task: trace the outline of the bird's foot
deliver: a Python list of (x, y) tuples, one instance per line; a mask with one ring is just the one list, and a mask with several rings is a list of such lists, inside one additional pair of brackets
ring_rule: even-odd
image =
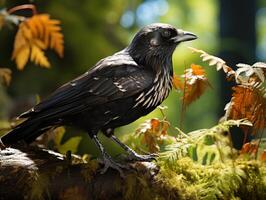
[(158, 158), (158, 154), (154, 154), (140, 155), (135, 152), (130, 152), (129, 156), (128, 157), (129, 160), (132, 161), (137, 161), (146, 162), (155, 161), (156, 159), (157, 156)]
[(104, 164), (103, 162), (104, 166), (103, 169), (101, 169), (100, 173), (103, 174), (109, 169), (107, 168), (112, 168), (118, 171), (121, 177), (124, 178), (125, 178), (125, 175), (122, 169), (124, 169), (129, 170), (130, 168), (126, 165), (121, 164), (114, 161), (108, 154), (104, 154), (103, 160)]

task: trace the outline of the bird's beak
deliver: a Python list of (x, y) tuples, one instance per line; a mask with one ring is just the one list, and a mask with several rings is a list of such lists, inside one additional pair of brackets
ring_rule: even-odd
[(197, 39), (197, 36), (194, 34), (193, 33), (180, 30), (178, 30), (178, 35), (174, 38), (173, 39), (175, 43), (179, 43), (181, 42), (193, 40)]

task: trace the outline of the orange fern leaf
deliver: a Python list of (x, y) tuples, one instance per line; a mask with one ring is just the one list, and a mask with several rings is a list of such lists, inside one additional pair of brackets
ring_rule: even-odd
[(241, 119), (245, 118), (250, 121), (253, 125), (253, 134), (255, 135), (258, 131), (259, 130), (264, 129), (266, 126), (266, 98), (264, 98), (262, 92), (257, 88), (249, 87), (241, 85), (240, 85), (233, 87), (233, 93), (231, 101), (230, 111), (227, 116), (231, 119)]
[(36, 15), (34, 16), (27, 22), (35, 37), (40, 38), (44, 43), (46, 48), (45, 49), (49, 47), (49, 48), (53, 49), (57, 52), (60, 57), (63, 57), (64, 45), (63, 47), (64, 42), (63, 35), (61, 32), (60, 22), (61, 21), (57, 20), (50, 19), (50, 16), (46, 14), (39, 14), (41, 15)]
[(184, 84), (182, 82), (180, 77), (179, 77), (175, 74), (174, 74), (172, 79), (173, 87), (177, 90), (183, 90), (184, 88)]
[(186, 72), (183, 76), (185, 79), (185, 83), (184, 94), (183, 98), (184, 106), (187, 106), (193, 102), (201, 96), (210, 85), (207, 78), (206, 79), (205, 71), (201, 66), (192, 64), (190, 69), (188, 69), (184, 72)]
[(12, 59), (16, 61), (17, 67), (18, 69), (22, 70), (26, 64), (29, 59), (36, 64), (46, 68), (50, 67), (50, 63), (44, 53), (44, 51), (48, 48), (54, 49), (60, 57), (62, 57), (64, 48), (63, 43), (63, 36), (61, 32), (61, 28), (59, 27), (60, 21), (50, 19), (49, 15), (45, 14), (39, 14), (41, 15), (36, 15), (22, 22), (19, 26), (19, 28), (15, 38), (14, 47), (12, 55)]
[(48, 60), (44, 54), (44, 53), (39, 45), (38, 46), (36, 42), (32, 44), (31, 49), (31, 55), (30, 60), (36, 64), (48, 68), (50, 67), (50, 65), (48, 61)]

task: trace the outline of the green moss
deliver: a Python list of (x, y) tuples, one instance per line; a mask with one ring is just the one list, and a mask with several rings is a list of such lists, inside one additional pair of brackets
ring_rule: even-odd
[(48, 187), (49, 189), (50, 180), (48, 176), (44, 175), (39, 175), (37, 174), (33, 177), (35, 177), (35, 179), (32, 183), (31, 181), (32, 185), (30, 194), (30, 198), (24, 198), (27, 199), (34, 199), (43, 200), (45, 199), (44, 196), (50, 196), (49, 194)]
[[(137, 178), (133, 179), (132, 177), (124, 188), (124, 194), (127, 199), (141, 199), (144, 194), (151, 195), (149, 199), (159, 199), (202, 200), (210, 200), (229, 199), (233, 200), (244, 199), (266, 199), (266, 166), (264, 162), (255, 160), (249, 160), (243, 156), (239, 156), (238, 152), (232, 148), (230, 138), (228, 132), (230, 127), (244, 125), (251, 126), (250, 122), (243, 120), (229, 120), (221, 123), (209, 129), (204, 129), (191, 132), (187, 134), (178, 129), (179, 135), (175, 138), (175, 142), (167, 145), (162, 148), (160, 154), (157, 164), (160, 168), (159, 173), (153, 179), (153, 183), (148, 178), (141, 180), (147, 184), (137, 182)], [(142, 189), (144, 187), (148, 187), (148, 190)]]
[(92, 160), (88, 159), (86, 162), (88, 163), (82, 165), (82, 167), (81, 174), (86, 182), (90, 182), (95, 174), (96, 174), (98, 167), (99, 169), (99, 164), (96, 160)]
[[(161, 169), (156, 178), (160, 184), (158, 185), (162, 193), (166, 195), (164, 199), (171, 199), (175, 198), (182, 199), (208, 199), (212, 200), (219, 199), (266, 199), (266, 187), (265, 183), (266, 179), (266, 168), (264, 163), (257, 161), (250, 161), (238, 160), (233, 163), (218, 163), (206, 166), (194, 162), (189, 158), (182, 158), (176, 161), (175, 165), (168, 165), (168, 163), (164, 161), (159, 162)], [(162, 191), (163, 188), (166, 191)]]

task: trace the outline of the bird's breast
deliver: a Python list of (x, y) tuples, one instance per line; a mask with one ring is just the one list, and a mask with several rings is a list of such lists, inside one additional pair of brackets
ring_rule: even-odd
[(154, 80), (152, 86), (138, 95), (135, 101), (135, 103), (134, 107), (138, 107), (139, 106), (147, 109), (153, 107), (155, 107), (161, 104), (164, 99), (166, 99), (170, 92), (172, 87), (172, 82), (170, 74), (166, 73), (167, 72), (163, 72), (156, 75)]

